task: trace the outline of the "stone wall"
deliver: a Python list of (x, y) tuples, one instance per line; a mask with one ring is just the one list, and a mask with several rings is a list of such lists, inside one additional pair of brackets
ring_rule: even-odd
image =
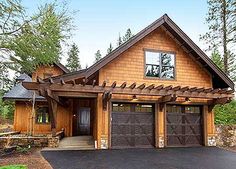
[(217, 146), (225, 146), (229, 147), (236, 146), (236, 125), (216, 125), (216, 142)]
[(12, 136), (8, 137), (0, 137), (0, 149), (4, 148), (6, 145), (10, 146), (14, 146), (29, 147), (27, 146), (36, 147), (58, 147), (59, 141), (59, 137), (46, 137), (48, 136), (41, 137), (37, 137), (23, 136), (25, 137), (19, 136)]

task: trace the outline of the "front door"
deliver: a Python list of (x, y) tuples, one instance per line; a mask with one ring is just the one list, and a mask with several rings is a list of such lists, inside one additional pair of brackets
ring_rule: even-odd
[(84, 108), (83, 107), (79, 108), (79, 109), (77, 117), (79, 135), (88, 135), (92, 134), (90, 132), (90, 108)]

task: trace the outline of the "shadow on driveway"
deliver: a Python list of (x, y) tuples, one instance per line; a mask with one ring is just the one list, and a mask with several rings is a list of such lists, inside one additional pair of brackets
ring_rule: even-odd
[(176, 148), (154, 149), (135, 149), (113, 150), (106, 150), (84, 151), (43, 151), (41, 152), (45, 159), (51, 164), (53, 168), (58, 169), (236, 169), (236, 153), (228, 151), (214, 147), (197, 147), (195, 148)]

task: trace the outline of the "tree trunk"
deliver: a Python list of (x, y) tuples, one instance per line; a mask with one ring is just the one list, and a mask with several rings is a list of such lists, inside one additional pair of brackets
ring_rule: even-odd
[(226, 6), (227, 5), (225, 0), (223, 0), (222, 7), (223, 9), (222, 14), (223, 28), (222, 32), (223, 30), (223, 53), (224, 51), (223, 55), (224, 67), (224, 72), (228, 75), (229, 75), (228, 66), (228, 57), (227, 42), (227, 30), (226, 15), (227, 15)]

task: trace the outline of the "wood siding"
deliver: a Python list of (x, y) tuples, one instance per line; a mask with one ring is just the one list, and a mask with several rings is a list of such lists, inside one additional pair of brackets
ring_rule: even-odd
[[(119, 84), (122, 84), (125, 80), (129, 86), (131, 84), (136, 81), (138, 85), (143, 83), (150, 84), (160, 84), (177, 86), (178, 85), (184, 86), (203, 87), (212, 87), (212, 80), (210, 74), (193, 60), (166, 32), (160, 28), (159, 28), (153, 32), (137, 43), (113, 61), (104, 67), (99, 71), (99, 84), (101, 85), (105, 79), (109, 85), (115, 81)], [(155, 78), (148, 78), (144, 77), (144, 49), (165, 51), (172, 52), (176, 53), (176, 76), (175, 80), (162, 80)]]
[[(31, 106), (30, 102), (21, 102), (17, 101), (16, 103), (14, 115), (14, 130), (16, 131), (20, 131), (24, 133), (25, 133), (28, 131), (29, 131), (30, 120), (32, 109), (32, 104)], [(71, 125), (72, 111), (69, 109), (64, 108), (59, 105), (56, 119), (57, 125), (57, 131), (60, 131), (63, 127), (65, 130), (65, 135), (67, 136), (71, 136)], [(51, 128), (50, 124), (39, 124), (35, 123), (34, 126), (34, 133), (40, 134), (41, 133), (51, 133)], [(44, 103), (37, 103), (40, 104), (46, 104)]]
[(56, 76), (64, 74), (63, 73), (63, 71), (58, 67), (53, 65), (51, 66), (42, 66), (38, 68), (37, 69), (33, 74), (32, 72), (32, 81), (36, 81), (36, 78), (37, 76), (43, 79), (44, 79), (44, 74), (52, 74), (52, 76)]

